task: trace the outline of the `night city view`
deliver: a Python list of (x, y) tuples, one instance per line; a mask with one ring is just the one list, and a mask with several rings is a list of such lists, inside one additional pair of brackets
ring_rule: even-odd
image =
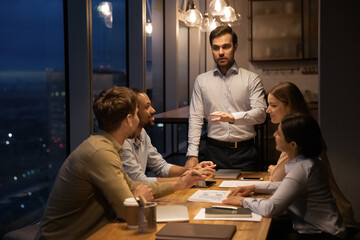
[[(40, 1), (22, 1), (0, 1), (0, 127), (0, 212), (0, 237), (10, 230), (39, 220), (51, 189), (54, 180), (62, 163), (66, 158), (69, 151), (67, 147), (67, 119), (64, 38), (63, 1), (59, 0)], [(111, 25), (99, 14), (96, 7), (102, 1), (92, 1), (93, 7), (93, 42), (94, 96), (104, 89), (116, 85), (126, 85), (125, 0), (112, 3), (112, 9), (115, 13)]]

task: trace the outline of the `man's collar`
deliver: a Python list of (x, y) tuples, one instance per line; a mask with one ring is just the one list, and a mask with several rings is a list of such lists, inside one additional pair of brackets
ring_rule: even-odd
[(142, 132), (145, 131), (143, 127), (139, 135), (139, 136), (133, 139), (130, 139), (130, 140), (133, 144), (134, 145), (137, 147), (140, 147), (140, 145), (144, 140), (142, 136)]
[(100, 129), (98, 134), (103, 136), (112, 142), (113, 145), (117, 152), (120, 152), (121, 150), (121, 146), (119, 142), (110, 134), (105, 131), (101, 130)]
[[(239, 71), (239, 68), (236, 62), (235, 60), (233, 64), (227, 72), (226, 75), (230, 74), (231, 73), (236, 73), (236, 75)], [(216, 63), (213, 70), (214, 75), (218, 74), (221, 75), (222, 75), (222, 74), (219, 69)]]

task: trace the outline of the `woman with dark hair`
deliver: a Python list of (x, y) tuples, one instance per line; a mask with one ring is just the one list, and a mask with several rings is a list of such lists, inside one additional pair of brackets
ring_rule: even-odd
[[(321, 161), (317, 158), (320, 154), (322, 150), (322, 138), (319, 126), (316, 121), (309, 115), (297, 113), (284, 117), (278, 127), (278, 129), (274, 134), (276, 145), (276, 149), (287, 154), (289, 161), (285, 167), (286, 175), (282, 182), (272, 182), (235, 188), (222, 203), (238, 205), (249, 208), (256, 213), (266, 217), (273, 217), (282, 214), (286, 209), (293, 220), (293, 227), (300, 239), (341, 239), (346, 236), (346, 232), (344, 224), (333, 197), (331, 193), (327, 177), (326, 171)], [(254, 193), (273, 194), (269, 199), (255, 198), (243, 198)]]
[[(301, 92), (297, 86), (290, 82), (280, 82), (271, 89), (268, 95), (268, 107), (266, 111), (270, 116), (272, 123), (278, 124), (284, 116), (294, 113), (299, 113), (310, 114), (305, 100)], [(346, 227), (353, 227), (357, 224), (354, 218), (354, 213), (352, 208), (352, 204), (346, 198), (337, 185), (333, 175), (331, 169), (327, 155), (326, 143), (322, 140), (322, 151), (320, 157), (327, 172), (329, 182), (331, 191), (335, 199), (338, 208), (344, 220)], [(270, 165), (268, 169), (271, 181), (282, 181), (286, 174), (285, 171), (285, 165), (289, 162), (289, 158), (285, 152), (282, 152), (278, 160), (276, 165)]]

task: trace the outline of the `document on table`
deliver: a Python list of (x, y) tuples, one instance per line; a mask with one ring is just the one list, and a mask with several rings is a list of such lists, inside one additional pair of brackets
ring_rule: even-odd
[(250, 218), (232, 218), (234, 217), (228, 218), (211, 218), (205, 217), (205, 208), (201, 208), (200, 210), (194, 218), (194, 220), (223, 220), (240, 221), (252, 221), (257, 222), (261, 221), (262, 217), (262, 216), (252, 212), (252, 217)]
[(222, 200), (226, 199), (227, 195), (231, 192), (230, 191), (212, 190), (197, 190), (193, 195), (188, 198), (188, 201), (197, 202), (205, 202), (218, 203), (222, 203)]
[(222, 182), (219, 186), (219, 187), (228, 188), (232, 188), (240, 186), (246, 186), (258, 184), (269, 183), (269, 181), (222, 181)]

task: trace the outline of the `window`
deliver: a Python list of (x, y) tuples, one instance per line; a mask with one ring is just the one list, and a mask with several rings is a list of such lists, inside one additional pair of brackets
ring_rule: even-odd
[[(165, 107), (164, 98), (164, 78), (163, 73), (164, 65), (163, 58), (164, 54), (163, 47), (164, 43), (163, 24), (163, 2), (159, 0), (147, 0), (146, 3), (146, 71), (146, 80), (145, 84), (146, 88), (146, 92), (151, 100), (153, 106), (157, 113), (163, 112)], [(157, 124), (151, 128), (146, 129), (152, 140), (152, 143), (161, 153), (165, 152), (164, 139), (164, 128), (163, 124)], [(151, 30), (150, 32), (149, 26), (151, 26)]]
[[(92, 41), (93, 45), (93, 95), (95, 99), (102, 91), (115, 85), (118, 86), (128, 86), (127, 80), (126, 47), (126, 7), (125, 0), (108, 1), (96, 0), (92, 0), (92, 31), (93, 37)], [(94, 127), (96, 132), (97, 126)], [(96, 121), (93, 122), (97, 125)]]
[(93, 89), (95, 98), (103, 90), (112, 87), (113, 85), (122, 86), (127, 86), (126, 67), (127, 69), (126, 60), (126, 15), (125, 8), (126, 10), (125, 0), (111, 1), (106, 2), (99, 0), (93, 0), (92, 5), (93, 13), (92, 11), (93, 55)]
[(66, 157), (66, 121), (64, 55), (63, 0), (50, 0), (46, 1), (38, 0), (19, 0), (17, 1), (0, 1), (0, 8), (0, 147), (1, 156), (0, 163), (0, 236), (14, 227), (18, 227), (39, 218), (46, 203), (48, 195), (59, 168)]

